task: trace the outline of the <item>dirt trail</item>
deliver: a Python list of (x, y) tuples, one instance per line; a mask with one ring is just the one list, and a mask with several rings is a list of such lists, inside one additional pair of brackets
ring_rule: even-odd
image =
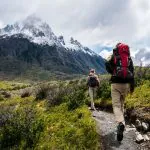
[(98, 133), (101, 137), (102, 146), (102, 150), (149, 150), (149, 148), (146, 148), (146, 147), (136, 143), (135, 140), (135, 131), (129, 126), (126, 127), (126, 131), (124, 133), (124, 138), (122, 142), (120, 144), (116, 139), (116, 134), (115, 129), (116, 131), (116, 126), (114, 116), (112, 113), (108, 113), (103, 111), (95, 111), (93, 112), (92, 112), (97, 124), (97, 131)]

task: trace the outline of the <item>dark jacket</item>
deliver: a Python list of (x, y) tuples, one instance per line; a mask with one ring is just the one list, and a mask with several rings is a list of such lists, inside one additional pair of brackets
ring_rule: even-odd
[[(110, 57), (105, 63), (106, 68), (107, 72), (111, 74), (112, 75), (110, 80), (112, 84), (113, 83), (130, 83), (131, 87), (131, 90), (135, 89), (134, 88), (134, 75), (133, 77), (133, 78), (127, 79), (123, 79), (113, 75), (114, 68), (116, 67), (114, 63), (114, 55), (111, 55)], [(132, 59), (130, 60), (131, 62), (129, 68), (130, 71), (134, 74), (134, 68)]]

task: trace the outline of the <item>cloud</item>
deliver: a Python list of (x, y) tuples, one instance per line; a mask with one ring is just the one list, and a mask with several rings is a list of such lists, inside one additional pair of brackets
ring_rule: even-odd
[(112, 54), (112, 51), (109, 51), (104, 49), (104, 50), (99, 53), (99, 55), (106, 59)]
[[(100, 42), (121, 40), (119, 39), (126, 40), (126, 41), (133, 36), (136, 31), (136, 24), (135, 17), (132, 15), (132, 11), (129, 6), (130, 6), (130, 0), (126, 0), (125, 4), (123, 0), (81, 0), (71, 0), (73, 1), (67, 0), (63, 0), (63, 2), (59, 0), (50, 3), (48, 0), (43, 1), (46, 2), (41, 5), (41, 6), (38, 11), (38, 14), (41, 15), (45, 14), (44, 17), (52, 26), (53, 28), (57, 30), (57, 29), (64, 34), (66, 34), (70, 36), (73, 35), (78, 39), (82, 40), (87, 45), (100, 43)], [(51, 10), (51, 13), (49, 13), (49, 10)]]
[(3, 28), (4, 25), (2, 21), (0, 21), (0, 28)]
[(56, 35), (63, 35), (70, 38), (72, 36), (79, 41), (85, 45), (92, 47), (100, 45), (111, 45), (112, 48), (119, 41), (128, 43), (132, 47), (136, 50), (137, 48), (145, 46), (150, 46), (150, 40), (149, 42), (150, 34), (150, 0), (88, 0), (54, 0), (56, 1), (48, 0), (12, 0), (14, 1), (7, 0), (3, 1), (1, 0), (0, 11), (0, 27), (3, 24), (12, 23), (18, 20), (22, 19), (31, 14), (35, 13), (47, 22), (48, 22), (52, 29)]
[(1, 0), (0, 9), (0, 21), (4, 22), (5, 25), (9, 23), (9, 24), (13, 24), (16, 21), (22, 19), (31, 14), (36, 12), (36, 11), (39, 6), (39, 1), (41, 0), (12, 0), (14, 1), (8, 0), (1, 1), (3, 0)]

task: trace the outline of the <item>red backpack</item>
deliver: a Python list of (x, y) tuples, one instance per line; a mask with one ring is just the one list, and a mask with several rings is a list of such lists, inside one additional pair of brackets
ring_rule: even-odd
[(119, 43), (118, 45), (117, 43), (116, 50), (115, 48), (113, 52), (114, 58), (114, 66), (115, 66), (114, 68), (113, 75), (120, 78), (124, 79), (128, 78), (132, 78), (133, 76), (133, 72), (130, 70), (131, 60), (129, 46), (125, 44)]

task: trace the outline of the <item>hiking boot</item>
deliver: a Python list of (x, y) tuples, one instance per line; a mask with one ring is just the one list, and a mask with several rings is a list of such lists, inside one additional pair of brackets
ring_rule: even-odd
[(89, 108), (91, 111), (95, 111), (97, 109), (95, 107), (91, 107)]
[(117, 139), (118, 141), (122, 141), (123, 139), (123, 134), (125, 127), (123, 123), (121, 121), (117, 127)]

